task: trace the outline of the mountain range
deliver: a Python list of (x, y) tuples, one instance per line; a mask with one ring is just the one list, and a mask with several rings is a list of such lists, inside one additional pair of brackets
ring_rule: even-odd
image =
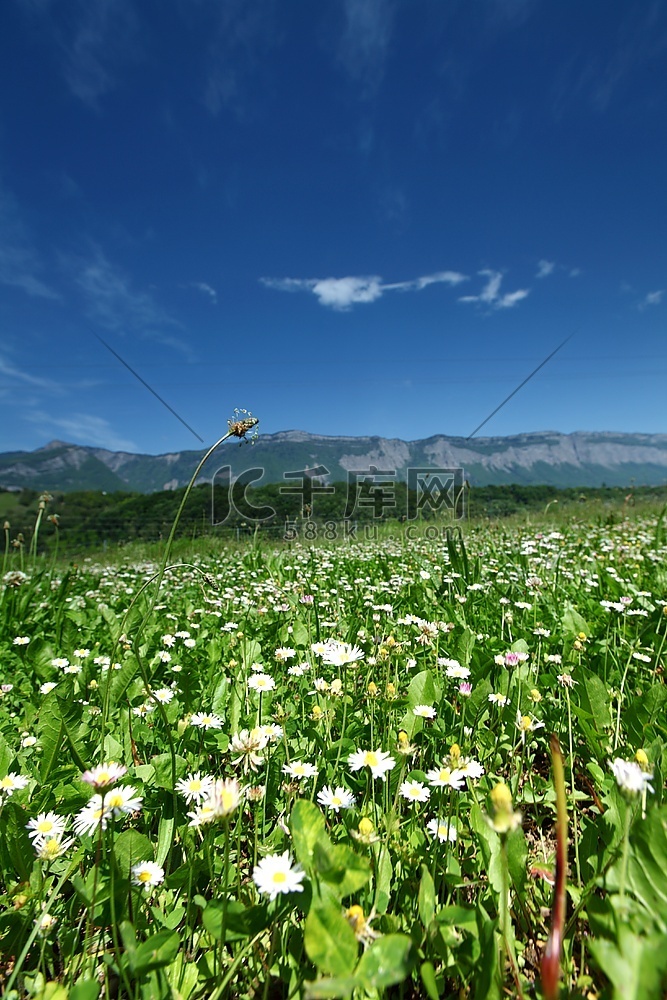
[[(251, 446), (229, 441), (222, 445), (208, 462), (199, 481), (210, 482), (214, 476), (224, 479), (226, 465), (234, 479), (248, 469), (264, 469), (263, 477), (256, 483), (289, 482), (284, 473), (306, 471), (330, 482), (343, 481), (351, 473), (382, 476), (395, 471), (397, 481), (406, 480), (408, 468), (462, 469), (472, 485), (543, 484), (561, 487), (660, 485), (667, 483), (667, 434), (596, 432), (559, 433), (550, 431), (470, 439), (440, 435), (413, 441), (376, 437), (326, 436), (293, 430), (263, 435)], [(157, 455), (142, 455), (56, 441), (30, 452), (20, 451), (0, 453), (0, 488), (68, 491), (85, 490), (148, 492), (175, 489), (188, 484), (203, 451), (183, 451)]]

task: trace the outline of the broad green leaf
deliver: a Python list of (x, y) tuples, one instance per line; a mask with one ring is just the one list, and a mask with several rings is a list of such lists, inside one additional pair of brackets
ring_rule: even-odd
[(359, 946), (351, 926), (343, 914), (340, 904), (327, 893), (320, 896), (313, 895), (310, 909), (305, 921), (304, 940), (306, 951), (311, 961), (324, 973), (336, 976), (346, 976), (352, 973), (357, 960)]
[(478, 805), (474, 803), (470, 810), (469, 819), (471, 830), (476, 834), (480, 847), (490, 883), (495, 891), (499, 893), (503, 891), (503, 878), (500, 840), (499, 836), (488, 824)]
[(324, 817), (316, 805), (305, 799), (299, 799), (295, 804), (290, 819), (290, 830), (292, 835), (295, 854), (299, 862), (310, 871), (313, 864), (313, 853), (316, 843), (321, 840), (330, 848), (330, 843), (326, 833)]
[(433, 879), (427, 865), (422, 864), (422, 873), (418, 896), (418, 909), (420, 918), (425, 929), (427, 929), (433, 919), (435, 911), (435, 888)]
[(377, 885), (375, 903), (376, 910), (378, 914), (383, 914), (387, 912), (389, 905), (393, 872), (392, 864), (390, 854), (387, 848), (382, 844), (379, 849), (379, 855), (377, 859), (377, 875), (376, 873)]
[(152, 861), (154, 856), (154, 849), (149, 837), (133, 829), (128, 829), (119, 834), (114, 843), (114, 851), (119, 870), (124, 878), (130, 878), (132, 866), (144, 861)]
[(354, 976), (348, 976), (344, 977), (331, 977), (323, 978), (314, 982), (305, 981), (305, 1000), (348, 1000), (358, 983)]
[(618, 934), (618, 942), (602, 938), (589, 941), (589, 948), (598, 965), (613, 985), (613, 1000), (662, 1000), (667, 982), (667, 935), (657, 934), (647, 937), (636, 935), (625, 923), (619, 923)]
[(523, 831), (520, 827), (509, 834), (507, 841), (507, 852), (508, 868), (511, 880), (520, 898), (523, 898), (527, 871), (528, 848)]
[(363, 955), (355, 971), (355, 978), (367, 989), (383, 990), (406, 979), (413, 967), (413, 941), (405, 934), (390, 934), (377, 939)]
[[(636, 901), (635, 905), (642, 909), (642, 922), (648, 929), (652, 923), (655, 929), (667, 934), (667, 807), (650, 810), (645, 820), (637, 817), (631, 832), (626, 882), (626, 890)], [(623, 859), (618, 859), (607, 875), (607, 888), (618, 888)]]
[(223, 900), (212, 900), (204, 909), (202, 915), (202, 921), (207, 931), (218, 940), (222, 939), (224, 926), (225, 940), (229, 942), (255, 936), (268, 925), (269, 920), (266, 906), (256, 906), (248, 908), (236, 900), (230, 900), (227, 906), (226, 914)]
[(5, 802), (0, 815), (0, 857), (7, 872), (13, 871), (22, 881), (26, 881), (30, 875), (35, 854), (27, 831), (25, 827), (27, 815), (23, 809), (16, 803), (10, 800)]
[(562, 618), (561, 625), (563, 633), (572, 638), (583, 632), (588, 637), (591, 633), (591, 628), (575, 607), (571, 605), (566, 605)]
[(99, 983), (94, 980), (80, 980), (70, 990), (68, 1000), (98, 1000), (101, 988)]
[(347, 897), (361, 889), (368, 881), (370, 877), (370, 867), (367, 858), (357, 854), (347, 845), (326, 846), (322, 840), (315, 845), (313, 856), (316, 870), (321, 879), (330, 885), (336, 892), (340, 899)]
[[(172, 758), (170, 753), (162, 753), (151, 758), (150, 762), (155, 770), (155, 785), (172, 792), (174, 785), (174, 781), (172, 775)], [(175, 777), (177, 781), (184, 777), (188, 769), (188, 763), (186, 759), (178, 755), (175, 755)]]
[(177, 932), (167, 931), (161, 931), (146, 940), (137, 947), (136, 952), (130, 964), (133, 972), (139, 974), (164, 967), (170, 964), (175, 957), (180, 946), (180, 937)]

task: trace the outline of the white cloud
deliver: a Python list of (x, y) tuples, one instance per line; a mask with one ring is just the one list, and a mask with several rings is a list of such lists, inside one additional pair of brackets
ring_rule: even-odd
[(217, 291), (206, 282), (191, 282), (189, 286), (208, 296), (214, 304), (217, 304), (218, 298)]
[(500, 295), (500, 289), (503, 277), (500, 272), (484, 269), (478, 273), (487, 279), (486, 284), (478, 295), (471, 295), (460, 297), (459, 302), (481, 304), (493, 309), (500, 309), (511, 308), (527, 297), (529, 293), (529, 289), (520, 289), (513, 292)]
[(338, 45), (338, 60), (348, 75), (356, 82), (361, 84), (365, 96), (370, 96), (376, 91), (382, 80), (392, 34), (394, 17), (394, 3), (390, 0), (344, 0), (343, 5), (345, 20), (345, 26)]
[(538, 278), (544, 278), (550, 275), (554, 272), (555, 266), (554, 262), (543, 259), (538, 262), (538, 270), (536, 276)]
[[(181, 325), (162, 309), (149, 292), (136, 289), (128, 275), (115, 265), (110, 262), (99, 247), (95, 247), (92, 258), (68, 259), (65, 263), (83, 297), (88, 316), (101, 326), (113, 331), (122, 332), (133, 331), (148, 334), (164, 342), (164, 337), (160, 332), (167, 328), (172, 330)], [(175, 343), (174, 338), (169, 336), (169, 343)]]
[(454, 286), (466, 280), (466, 276), (454, 271), (443, 271), (402, 282), (386, 283), (378, 276), (349, 276), (341, 278), (309, 279), (298, 279), (288, 278), (282, 279), (264, 278), (259, 280), (267, 287), (288, 292), (307, 291), (316, 296), (321, 305), (340, 311), (345, 311), (357, 304), (374, 302), (382, 297), (387, 291), (420, 291), (433, 284), (443, 283)]
[(643, 309), (649, 306), (659, 305), (661, 302), (665, 293), (665, 290), (657, 290), (647, 294), (640, 304), (638, 308)]
[(82, 14), (70, 38), (60, 39), (64, 54), (64, 76), (72, 93), (89, 107), (97, 108), (99, 99), (116, 87), (116, 79), (109, 64), (126, 63), (129, 57), (136, 58), (138, 29), (136, 16), (128, 0), (87, 0), (80, 7)]
[(59, 386), (51, 380), (31, 375), (9, 361), (4, 357), (0, 355), (0, 374), (4, 376), (17, 381), (23, 385), (50, 390), (60, 390)]
[(20, 289), (29, 296), (57, 300), (61, 296), (43, 281), (40, 273), (42, 269), (40, 260), (34, 248), (28, 231), (22, 220), (18, 204), (13, 196), (0, 185), (0, 284)]
[(67, 416), (55, 416), (40, 410), (34, 410), (25, 414), (26, 419), (37, 426), (46, 437), (56, 434), (61, 438), (73, 443), (104, 448), (115, 451), (123, 451), (138, 452), (138, 447), (134, 442), (117, 434), (106, 419), (94, 415), (82, 413), (73, 413)]

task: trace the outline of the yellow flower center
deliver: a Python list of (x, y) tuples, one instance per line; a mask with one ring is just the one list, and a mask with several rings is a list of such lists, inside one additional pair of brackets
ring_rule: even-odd
[(272, 875), (272, 881), (276, 884), (283, 884), (286, 880), (286, 876), (285, 872), (277, 871)]
[(370, 751), (365, 754), (365, 764), (370, 767), (376, 767), (379, 762), (377, 754), (374, 752)]

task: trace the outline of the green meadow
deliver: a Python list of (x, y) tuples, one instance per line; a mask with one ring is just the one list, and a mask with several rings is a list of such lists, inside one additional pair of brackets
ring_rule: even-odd
[(155, 543), (70, 558), (39, 542), (49, 512), (46, 503), (21, 544), (7, 527), (0, 604), (0, 988), (5, 997), (68, 1000), (107, 998), (339, 998), (662, 997), (667, 979), (667, 809), (663, 802), (666, 748), (667, 539), (660, 510), (619, 503), (611, 510), (577, 505), (498, 521), (484, 516), (426, 534), (399, 524), (367, 537), (270, 542), (257, 537)]

